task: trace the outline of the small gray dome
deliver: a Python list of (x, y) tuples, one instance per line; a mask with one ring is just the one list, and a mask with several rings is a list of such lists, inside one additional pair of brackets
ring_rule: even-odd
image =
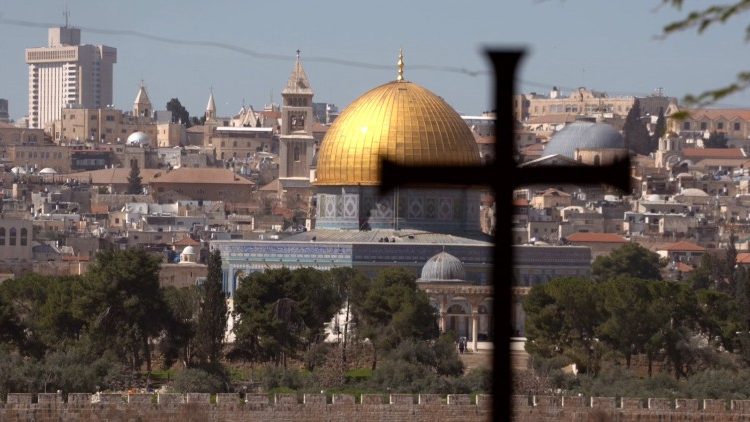
[(423, 282), (444, 281), (464, 281), (466, 277), (463, 264), (459, 259), (452, 255), (445, 252), (441, 252), (430, 258), (422, 268), (421, 276), (419, 281)]
[(136, 131), (128, 136), (126, 143), (129, 146), (139, 146), (150, 145), (151, 140), (149, 136), (145, 133), (141, 131)]
[(585, 149), (612, 148), (625, 148), (624, 138), (617, 130), (608, 124), (587, 122), (583, 121), (576, 121), (566, 126), (554, 135), (545, 148), (542, 155), (547, 156), (558, 154), (574, 159), (576, 148)]

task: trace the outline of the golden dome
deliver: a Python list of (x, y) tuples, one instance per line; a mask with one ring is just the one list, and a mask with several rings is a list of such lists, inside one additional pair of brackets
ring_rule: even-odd
[(403, 165), (469, 165), (478, 164), (480, 160), (475, 140), (466, 123), (443, 99), (417, 84), (402, 80), (388, 83), (375, 88), (364, 94), (347, 107), (334, 122), (325, 135), (319, 152), (317, 170), (317, 185), (378, 185), (380, 180), (380, 158), (384, 157)]

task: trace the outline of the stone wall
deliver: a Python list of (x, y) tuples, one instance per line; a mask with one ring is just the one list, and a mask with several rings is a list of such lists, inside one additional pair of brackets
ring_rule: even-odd
[(474, 401), (470, 395), (414, 395), (394, 394), (389, 396), (369, 394), (358, 397), (338, 393), (330, 397), (323, 394), (277, 394), (273, 397), (263, 394), (218, 394), (214, 396), (200, 393), (176, 394), (107, 394), (69, 393), (66, 400), (61, 394), (49, 393), (10, 393), (4, 405), (0, 402), (0, 422), (47, 421), (88, 422), (107, 420), (114, 421), (216, 421), (283, 420), (340, 422), (393, 421), (451, 421), (470, 422), (491, 420), (491, 395), (478, 395)]
[(662, 422), (677, 421), (685, 422), (696, 421), (750, 421), (750, 400), (681, 399), (641, 398), (536, 396), (513, 396), (512, 401), (513, 405), (514, 421), (520, 422), (543, 421), (616, 421), (620, 422), (641, 421), (658, 421)]

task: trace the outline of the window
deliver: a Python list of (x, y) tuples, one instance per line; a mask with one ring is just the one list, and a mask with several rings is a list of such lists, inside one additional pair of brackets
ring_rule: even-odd
[(700, 125), (700, 129), (702, 130), (706, 130), (707, 128), (707, 123), (705, 122), (701, 122)]
[(0, 227), (0, 246), (4, 246), (5, 244), (5, 239), (6, 231), (4, 227)]
[(295, 146), (294, 148), (293, 155), (293, 159), (295, 162), (299, 162), (300, 160), (300, 153), (299, 146)]
[(600, 164), (600, 157), (599, 155), (595, 155), (594, 157), (594, 161), (593, 162), (595, 166), (599, 166)]
[(734, 125), (734, 131), (738, 131), (742, 130), (740, 128), (741, 126), (739, 122), (735, 122)]
[(719, 130), (723, 130), (724, 128), (724, 124), (723, 122), (719, 122), (718, 124), (717, 122), (717, 129)]
[(9, 245), (12, 246), (16, 246), (17, 236), (17, 232), (16, 228), (10, 228), (9, 233)]
[(687, 122), (683, 122), (683, 130), (690, 130), (691, 126), (690, 122), (686, 121)]
[(21, 238), (20, 239), (20, 245), (23, 246), (27, 246), (28, 242), (28, 231), (26, 228), (22, 228), (20, 231)]

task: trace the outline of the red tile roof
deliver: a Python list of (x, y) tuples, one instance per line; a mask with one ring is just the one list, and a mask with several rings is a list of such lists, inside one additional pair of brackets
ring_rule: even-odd
[(612, 233), (581, 232), (573, 233), (565, 238), (570, 242), (593, 243), (627, 243), (628, 240), (619, 235)]
[(738, 253), (736, 259), (736, 263), (741, 264), (750, 264), (750, 253), (746, 252), (742, 252), (744, 253)]
[(545, 145), (542, 143), (535, 143), (537, 144), (532, 144), (522, 148), (521, 152), (526, 155), (530, 155), (532, 153), (536, 153), (541, 154), (541, 153), (544, 149)]
[(109, 208), (107, 204), (105, 203), (91, 203), (91, 207), (90, 205), (92, 215), (93, 214), (108, 214), (109, 212)]
[(741, 148), (686, 148), (682, 150), (682, 158), (712, 158), (735, 159), (741, 159), (746, 158), (746, 156)]
[(678, 262), (675, 267), (677, 271), (684, 273), (691, 272), (695, 269), (691, 266), (682, 262)]
[(689, 115), (688, 120), (700, 120), (705, 119), (714, 120), (718, 120), (722, 119), (727, 120), (750, 120), (750, 109), (744, 108), (737, 108), (733, 109), (702, 109), (688, 110)]
[(314, 132), (320, 132), (325, 133), (328, 131), (329, 127), (328, 125), (325, 125), (318, 122), (314, 122), (312, 125), (311, 131)]
[(677, 251), (702, 252), (706, 250), (706, 248), (691, 242), (685, 241), (679, 241), (665, 246), (660, 250), (671, 251)]
[(173, 243), (174, 246), (200, 246), (201, 242), (193, 239), (189, 236), (186, 236), (181, 239)]

